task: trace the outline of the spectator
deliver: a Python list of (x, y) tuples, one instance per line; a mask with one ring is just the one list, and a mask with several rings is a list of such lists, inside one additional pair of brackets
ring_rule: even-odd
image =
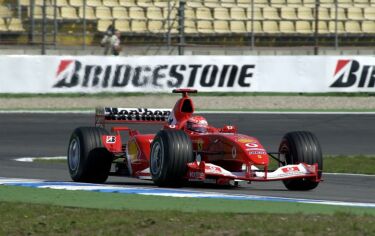
[(120, 40), (120, 35), (121, 37), (120, 31), (113, 29), (115, 28), (111, 25), (110, 25), (107, 30), (106, 33), (101, 42), (101, 46), (104, 47), (104, 55), (113, 55), (117, 56), (119, 55), (121, 51)]

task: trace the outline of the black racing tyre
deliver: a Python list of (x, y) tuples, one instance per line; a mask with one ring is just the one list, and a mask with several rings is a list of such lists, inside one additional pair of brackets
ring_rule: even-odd
[(187, 172), (187, 163), (193, 162), (193, 158), (192, 143), (188, 135), (184, 132), (180, 130), (162, 130), (157, 133), (151, 145), (150, 164), (150, 173), (155, 184), (159, 186), (178, 186), (182, 184), (183, 178)]
[[(313, 133), (305, 131), (298, 131), (296, 132), (290, 132), (285, 134), (280, 144), (279, 151), (280, 153), (285, 155), (285, 160), (286, 164), (298, 164), (302, 162), (309, 164), (313, 164), (318, 163), (319, 172), (318, 173), (319, 177), (321, 177), (323, 168), (323, 162), (322, 151), (319, 143), (316, 137)], [(320, 182), (315, 182), (313, 179), (296, 179), (284, 180), (283, 182), (287, 189), (292, 190), (310, 190), (316, 188)]]
[(68, 149), (68, 167), (72, 180), (79, 182), (101, 183), (106, 181), (108, 177), (113, 157), (111, 153), (105, 148), (102, 142), (102, 135), (109, 135), (108, 131), (102, 128), (90, 127), (81, 127), (75, 129), (71, 136)]

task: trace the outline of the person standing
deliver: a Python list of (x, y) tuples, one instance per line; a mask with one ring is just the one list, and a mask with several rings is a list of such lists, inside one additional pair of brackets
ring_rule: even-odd
[(111, 39), (111, 43), (112, 55), (118, 56), (120, 53), (122, 49), (120, 43), (121, 43), (120, 39), (121, 35), (120, 31), (116, 30), (115, 31), (115, 32)]
[(107, 30), (106, 34), (105, 35), (101, 41), (101, 46), (104, 47), (104, 55), (113, 55), (117, 56), (119, 55), (121, 51), (121, 47), (120, 43), (121, 43), (120, 39), (121, 35), (120, 31), (116, 30), (112, 25), (110, 25)]

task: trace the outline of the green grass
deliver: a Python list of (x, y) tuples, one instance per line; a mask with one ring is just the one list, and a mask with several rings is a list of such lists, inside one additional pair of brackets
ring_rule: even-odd
[[(262, 201), (184, 198), (179, 198), (125, 194), (26, 188), (28, 187), (0, 186), (0, 235), (258, 235), (375, 235), (375, 208), (352, 207), (297, 203), (266, 202)], [(353, 166), (366, 172), (374, 172), (374, 166), (375, 157), (363, 156), (327, 156), (324, 163), (326, 172), (338, 172), (338, 162), (343, 167), (342, 171), (352, 170)]]
[(142, 210), (165, 211), (165, 210), (195, 213), (200, 211), (222, 213), (267, 213), (290, 214), (300, 213), (311, 214), (333, 214), (339, 212), (344, 212), (352, 214), (367, 214), (375, 216), (375, 208), (335, 206), (301, 203), (240, 200), (215, 199), (193, 198), (181, 198), (158, 196), (151, 196), (132, 194), (106, 193), (83, 191), (74, 191), (30, 188), (26, 187), (4, 186), (0, 186), (0, 202), (19, 202), (41, 204), (46, 204), (75, 207), (121, 210)]
[(335, 156), (326, 156), (324, 159), (324, 172), (344, 173), (367, 174), (375, 174), (375, 156), (371, 156), (359, 155), (351, 156), (337, 155)]
[[(375, 175), (375, 156), (357, 155), (350, 156), (340, 155), (326, 155), (323, 159), (323, 172), (328, 173), (342, 173), (365, 174), (371, 174)], [(270, 169), (276, 169), (278, 166), (277, 162), (273, 159), (270, 159)]]
[(185, 212), (173, 211), (163, 211), (113, 210), (74, 208), (46, 205), (11, 203), (0, 202), (0, 235), (273, 235), (375, 235), (374, 216), (366, 215), (356, 215), (338, 212), (332, 215), (312, 214), (303, 214), (299, 213), (294, 215), (289, 214), (249, 213), (216, 213), (199, 211), (193, 214)]

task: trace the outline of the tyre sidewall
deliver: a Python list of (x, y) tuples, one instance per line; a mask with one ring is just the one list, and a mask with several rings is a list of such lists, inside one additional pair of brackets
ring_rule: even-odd
[[(165, 145), (163, 145), (167, 142), (161, 136), (157, 135), (154, 139), (152, 143), (151, 153), (150, 158), (150, 171), (152, 178), (154, 182), (159, 182), (164, 179), (167, 172), (166, 170), (168, 158), (168, 156), (165, 149)], [(155, 173), (154, 168), (155, 168), (153, 162), (155, 157), (155, 153), (154, 153), (157, 146), (161, 147), (160, 148), (162, 163), (159, 169)]]
[[(193, 160), (192, 144), (189, 136), (184, 132), (180, 130), (161, 130), (155, 137), (152, 145), (150, 159), (150, 173), (153, 180), (156, 185), (161, 186), (169, 186), (173, 187), (180, 186), (184, 182), (183, 179), (186, 174), (187, 170), (187, 163), (192, 162)], [(158, 172), (154, 172), (152, 164), (155, 157), (155, 150), (158, 146), (162, 148), (161, 158), (163, 159)]]
[(85, 182), (90, 182), (97, 183), (104, 182), (108, 177), (108, 176), (112, 161), (112, 154), (107, 151), (102, 143), (102, 135), (108, 135), (109, 133), (105, 129), (92, 127), (82, 127), (74, 130), (73, 134), (71, 136), (69, 144), (69, 148), (71, 144), (73, 140), (77, 140), (80, 145), (80, 157), (77, 168), (74, 171), (70, 165), (69, 154), (69, 150), (68, 148), (68, 166), (71, 177), (74, 181)]
[[(286, 164), (298, 164), (302, 162), (309, 164), (313, 164), (318, 163), (319, 169), (322, 170), (322, 158), (321, 149), (317, 139), (312, 133), (304, 131), (297, 132), (291, 132), (286, 134), (283, 138), (280, 144), (279, 151), (280, 153), (285, 154), (285, 158)], [(290, 190), (310, 190), (315, 188), (319, 183), (314, 181), (310, 179), (291, 179), (283, 181), (284, 185)], [(319, 178), (321, 175), (321, 170), (318, 173)], [(311, 159), (306, 160), (307, 156)], [(301, 156), (304, 156), (304, 160)]]
[(79, 160), (77, 164), (78, 164), (75, 170), (73, 169), (72, 168), (70, 164), (70, 155), (68, 155), (68, 165), (70, 174), (73, 180), (78, 181), (83, 175), (83, 167), (85, 164), (85, 160), (87, 157), (85, 150), (85, 145), (84, 140), (82, 137), (82, 133), (80, 129), (76, 129), (71, 136), (69, 144), (69, 150), (73, 140), (76, 140), (79, 144), (80, 145), (79, 152), (80, 152), (79, 156), (80, 156)]

